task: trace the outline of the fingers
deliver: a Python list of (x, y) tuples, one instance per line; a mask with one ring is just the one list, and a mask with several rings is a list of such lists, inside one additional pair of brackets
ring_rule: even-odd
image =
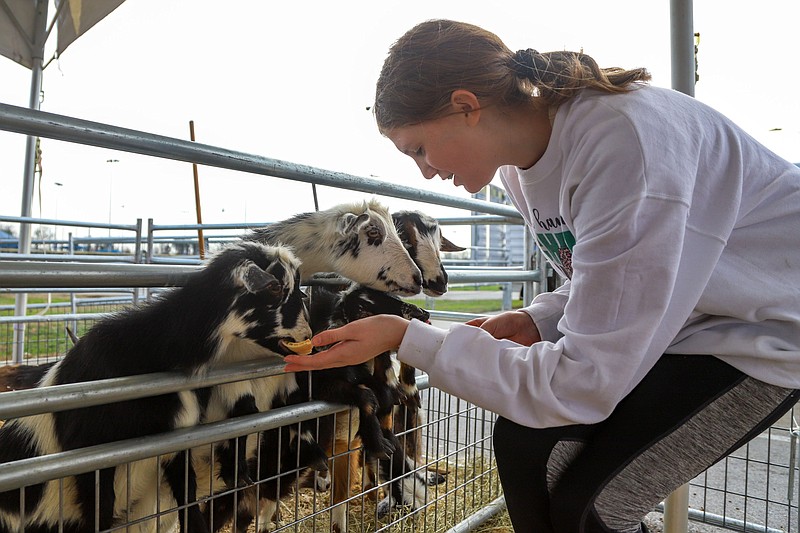
[(402, 340), (410, 321), (391, 315), (376, 315), (354, 321), (342, 327), (321, 332), (312, 338), (313, 345), (318, 347), (333, 345), (330, 349), (310, 355), (304, 356), (290, 355), (285, 357), (285, 371), (289, 372), (339, 367), (363, 363), (386, 351), (397, 348)]
[[(284, 372), (294, 372), (324, 369), (345, 366), (350, 363), (343, 361), (337, 357), (339, 350), (332, 350), (333, 346), (331, 349), (326, 350), (307, 355), (288, 355), (284, 357), (285, 365)], [(340, 333), (339, 328), (324, 331), (311, 338), (314, 347), (328, 346), (339, 342)]]
[(333, 344), (342, 340), (340, 334), (340, 330), (343, 328), (336, 328), (323, 331), (312, 337), (312, 344), (316, 347), (325, 346)]
[(283, 358), (286, 364), (284, 368), (284, 372), (293, 372), (324, 369), (345, 366), (351, 363), (338, 358), (339, 350), (333, 348), (310, 355), (290, 355)]
[(467, 325), (479, 327), (490, 317), (478, 317), (465, 322), (466, 326)]

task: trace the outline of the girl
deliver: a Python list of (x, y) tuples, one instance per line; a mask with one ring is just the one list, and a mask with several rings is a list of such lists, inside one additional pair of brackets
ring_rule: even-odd
[(475, 193), (490, 182), (496, 172), (554, 268), (568, 281), (556, 291), (539, 295), (528, 308), (451, 326), (449, 331), (392, 316), (374, 316), (315, 336), (314, 345), (339, 344), (312, 357), (286, 357), (288, 372), (360, 363), (387, 349), (398, 348), (398, 358), (429, 373), (430, 384), (499, 413), (493, 443), (509, 513), (516, 531), (557, 532), (643, 532), (642, 517), (674, 490), (771, 425), (797, 401), (800, 385), (800, 170), (763, 147), (720, 113), (681, 93), (648, 86), (646, 70), (602, 69), (584, 53), (510, 51), (497, 36), (472, 25), (436, 19), (413, 27), (392, 46), (378, 80), (374, 110), (380, 132), (417, 163), (426, 180), (438, 176)]

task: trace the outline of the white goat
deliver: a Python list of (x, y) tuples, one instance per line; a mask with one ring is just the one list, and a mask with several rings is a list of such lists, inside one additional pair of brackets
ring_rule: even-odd
[(285, 220), (254, 230), (243, 238), (269, 244), (282, 244), (290, 246), (302, 263), (301, 268), (302, 279), (307, 280), (316, 272), (333, 272), (369, 287), (403, 296), (417, 295), (422, 290), (422, 280), (420, 270), (409, 255), (398, 234), (391, 216), (386, 207), (374, 200), (367, 202), (338, 205), (323, 211), (302, 213)]

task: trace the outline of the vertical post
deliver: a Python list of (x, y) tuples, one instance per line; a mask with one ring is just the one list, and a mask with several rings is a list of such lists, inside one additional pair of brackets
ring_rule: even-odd
[[(196, 210), (196, 219), (198, 224), (202, 225), (201, 203), (200, 198), (199, 183), (198, 168), (196, 163), (192, 163)], [(199, 256), (202, 261), (205, 257), (205, 242), (202, 228), (198, 228), (198, 248)], [(191, 119), (189, 123), (190, 131), (190, 141), (195, 142), (194, 122)]]
[[(671, 72), (672, 88), (690, 96), (694, 96), (695, 82), (695, 66), (693, 16), (693, 5), (692, 0), (670, 0)], [(685, 484), (677, 489), (665, 500), (664, 523), (664, 533), (686, 533), (688, 526), (688, 502), (689, 486)]]
[(672, 88), (693, 97), (695, 90), (695, 66), (693, 16), (693, 5), (692, 0), (670, 0), (671, 72)]
[(106, 162), (112, 165), (109, 178), (109, 186), (108, 209), (108, 222), (109, 226), (108, 230), (109, 244), (108, 242), (109, 250), (110, 251), (114, 250), (111, 241), (110, 243), (111, 234), (112, 214), (113, 187), (114, 177), (114, 170), (113, 166), (115, 163), (119, 163), (119, 159), (107, 159)]
[[(523, 227), (523, 256), (524, 260), (523, 267), (524, 270), (533, 270), (535, 267), (534, 251), (533, 242), (530, 230), (526, 223)], [(534, 281), (524, 281), (522, 284), (521, 295), (522, 304), (525, 308), (530, 304), (534, 294)]]
[[(695, 93), (695, 65), (694, 46), (693, 5), (692, 0), (670, 0), (671, 72), (672, 88), (693, 97)], [(689, 488), (688, 484), (684, 484), (667, 497), (664, 503), (664, 533), (686, 533), (688, 529), (688, 504)]]
[[(43, 61), (48, 5), (48, 0), (36, 0), (36, 15), (32, 49), (32, 72), (29, 101), (29, 108), (39, 110), (43, 70)], [(28, 135), (24, 165), (21, 217), (32, 217), (32, 202), (34, 186), (34, 178), (36, 158), (36, 137)], [(14, 325), (13, 352), (13, 361), (18, 364), (24, 360), (25, 328), (25, 323), (19, 323)], [(21, 223), (20, 228), (18, 254), (30, 254), (31, 236), (31, 227), (29, 223)], [(24, 317), (27, 313), (27, 293), (19, 293), (15, 299), (15, 315)]]
[(501, 309), (504, 311), (512, 310), (513, 306), (512, 299), (512, 282), (506, 282), (502, 284), (502, 302)]
[(686, 533), (688, 529), (689, 484), (684, 484), (669, 495), (665, 501), (664, 520), (664, 533)]

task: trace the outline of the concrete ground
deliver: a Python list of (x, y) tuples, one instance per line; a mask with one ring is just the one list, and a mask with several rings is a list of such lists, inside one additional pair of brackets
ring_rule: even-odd
[[(690, 520), (688, 523), (687, 533), (729, 533), (731, 529), (725, 529), (696, 522)], [(660, 512), (652, 512), (646, 516), (645, 523), (648, 528), (650, 533), (663, 533), (664, 529), (663, 516)]]

